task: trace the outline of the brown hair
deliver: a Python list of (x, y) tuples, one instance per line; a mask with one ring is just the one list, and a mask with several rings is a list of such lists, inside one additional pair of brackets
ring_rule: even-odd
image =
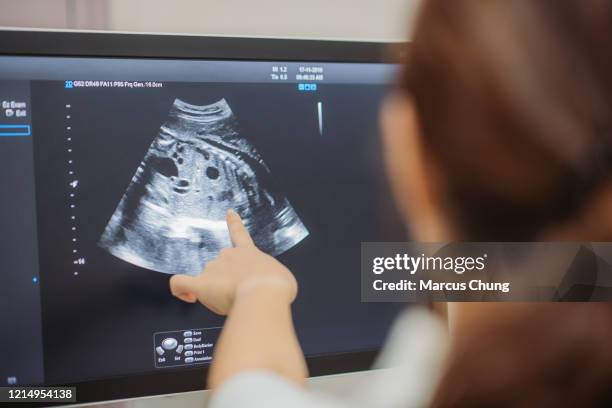
[[(401, 86), (410, 94), (418, 114), (426, 159), (438, 168), (445, 209), (461, 238), (472, 241), (559, 239), (612, 241), (612, 189), (609, 177), (612, 161), (612, 2), (605, 0), (425, 0), (409, 52)], [(612, 304), (577, 304), (483, 305), (490, 312), (477, 324), (458, 332), (447, 367), (432, 406), (580, 406), (612, 404)]]
[(456, 333), (447, 369), (440, 383), (432, 404), (435, 408), (450, 407), (588, 407), (597, 406), (608, 407), (612, 405), (612, 353), (610, 349), (612, 305), (605, 303), (550, 303), (546, 304), (496, 304), (478, 305), (479, 313), (487, 313), (486, 322), (466, 323), (462, 330)]
[[(611, 159), (612, 129), (611, 115), (612, 99), (612, 3), (606, 0), (512, 0), (462, 1), (426, 0), (409, 52), (403, 83), (414, 99), (424, 136), (425, 151), (444, 176), (444, 200), (458, 230), (469, 240), (533, 240), (547, 228), (575, 218), (607, 183)], [(591, 236), (573, 239), (596, 240), (612, 239), (612, 217), (598, 213), (600, 231), (590, 231)]]

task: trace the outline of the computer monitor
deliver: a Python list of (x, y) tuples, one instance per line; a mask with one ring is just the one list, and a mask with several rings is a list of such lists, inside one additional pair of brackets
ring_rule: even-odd
[(0, 230), (0, 323), (4, 351), (0, 368), (0, 385), (78, 385), (77, 401), (103, 400), (201, 389), (224, 320), (198, 304), (186, 304), (170, 295), (168, 282), (173, 273), (197, 274), (229, 241), (223, 218), (228, 207), (239, 211), (259, 248), (272, 254), (292, 270), (301, 286), (293, 310), (297, 332), (312, 375), (367, 369), (380, 346), (400, 305), (360, 302), (360, 242), (404, 240), (404, 231), (385, 182), (378, 128), (379, 108), (396, 75), (397, 65), (383, 58), (394, 58), (394, 47), (378, 43), (132, 34), (13, 31), (1, 31), (0, 36)]

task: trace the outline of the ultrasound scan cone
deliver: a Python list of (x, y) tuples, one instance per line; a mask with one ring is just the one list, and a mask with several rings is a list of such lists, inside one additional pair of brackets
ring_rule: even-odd
[(169, 274), (198, 274), (206, 263), (215, 258), (222, 248), (231, 246), (225, 218), (227, 209), (232, 208), (241, 216), (255, 243), (264, 252), (277, 255), (297, 244), (309, 233), (286, 198), (274, 184), (269, 169), (252, 145), (238, 133), (235, 116), (224, 99), (210, 105), (202, 106), (191, 105), (176, 99), (169, 113), (168, 119), (161, 127), (110, 220), (98, 244), (120, 259), (141, 267)]

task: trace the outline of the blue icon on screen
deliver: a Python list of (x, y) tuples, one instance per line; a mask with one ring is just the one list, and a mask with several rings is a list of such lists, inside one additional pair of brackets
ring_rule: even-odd
[(70, 89), (73, 88), (73, 81), (68, 80), (66, 81), (65, 82), (65, 87), (66, 89)]
[(307, 92), (312, 91), (316, 91), (317, 89), (317, 84), (315, 83), (301, 83), (299, 84), (298, 85), (298, 90), (301, 91), (305, 91)]
[(38, 283), (38, 278), (37, 277), (33, 277), (32, 279), (33, 283), (36, 283), (34, 284)]

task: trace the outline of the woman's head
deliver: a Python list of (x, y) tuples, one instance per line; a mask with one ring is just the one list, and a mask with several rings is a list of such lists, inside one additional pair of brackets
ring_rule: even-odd
[[(581, 1), (557, 0), (507, 0), (468, 1), (426, 0), (409, 49), (406, 67), (402, 77), (402, 89), (407, 98), (383, 117), (390, 172), (397, 198), (416, 234), (426, 239), (529, 240), (576, 220), (594, 224), (585, 231), (574, 229), (574, 239), (612, 239), (612, 223), (606, 217), (611, 197), (607, 176), (612, 154), (612, 54), (608, 51), (612, 40), (612, 3), (605, 0)], [(604, 207), (593, 223), (592, 208)]]
[[(459, 240), (486, 241), (557, 239), (612, 241), (612, 186), (608, 175), (612, 167), (612, 4), (609, 0), (425, 0), (401, 78), (400, 96), (390, 100), (383, 110), (382, 120), (388, 170), (398, 205), (411, 227), (414, 239), (433, 241)], [(465, 306), (458, 311), (454, 348), (433, 405), (438, 406), (533, 406), (609, 402), (607, 391), (612, 381), (612, 307), (602, 304), (552, 305), (548, 304)]]

